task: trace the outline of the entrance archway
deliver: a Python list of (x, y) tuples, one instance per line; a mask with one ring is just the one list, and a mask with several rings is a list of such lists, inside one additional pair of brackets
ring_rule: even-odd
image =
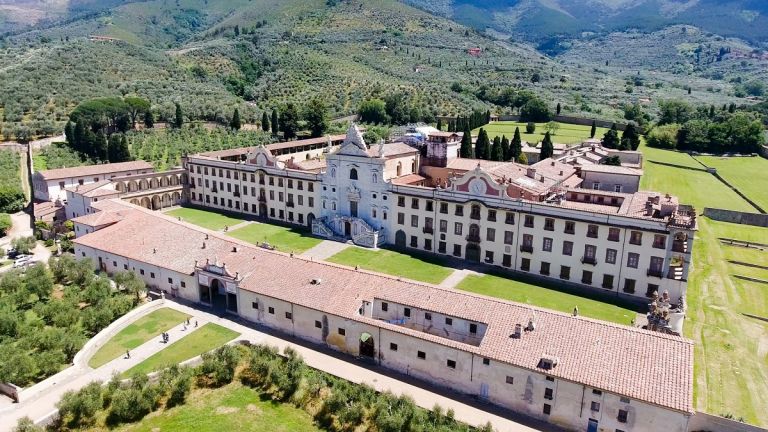
[(468, 243), (466, 247), (466, 259), (473, 262), (480, 262), (481, 249), (479, 245), (474, 243)]
[(260, 202), (258, 207), (259, 209), (259, 217), (262, 218), (267, 218), (268, 209), (266, 204), (262, 202)]
[(351, 235), (351, 224), (349, 221), (345, 221), (344, 224), (344, 231), (345, 237), (350, 237)]
[(311, 228), (313, 223), (315, 219), (315, 217), (313, 213), (309, 213), (307, 217), (307, 226)]
[(405, 248), (406, 246), (406, 235), (404, 231), (402, 230), (398, 230), (395, 235), (395, 243), (397, 247)]
[(374, 358), (375, 354), (375, 346), (374, 339), (372, 335), (366, 332), (361, 334), (359, 344), (359, 355), (362, 357)]

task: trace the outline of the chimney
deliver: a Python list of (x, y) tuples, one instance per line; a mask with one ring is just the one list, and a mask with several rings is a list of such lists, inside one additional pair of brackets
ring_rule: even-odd
[(564, 171), (562, 170), (559, 171), (559, 176), (563, 176), (564, 175)]
[(555, 162), (553, 159), (551, 162), (551, 166), (555, 167), (553, 166), (555, 166)]
[(233, 246), (232, 251), (233, 252), (238, 252), (238, 248), (237, 246)]
[(518, 323), (518, 324), (515, 325), (514, 333), (509, 336), (516, 339), (518, 339), (521, 337), (522, 333), (522, 325)]
[(202, 247), (202, 249), (205, 249), (206, 248), (206, 244), (207, 243), (203, 242)]
[(537, 172), (536, 168), (528, 168), (527, 171), (527, 177), (534, 179), (535, 179), (536, 173)]

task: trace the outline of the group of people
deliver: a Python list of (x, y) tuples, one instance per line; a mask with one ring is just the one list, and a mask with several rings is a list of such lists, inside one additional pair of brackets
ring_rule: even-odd
[[(161, 332), (162, 342), (167, 344), (170, 338), (170, 336), (168, 332), (163, 332), (162, 334)], [(190, 318), (188, 317), (183, 325), (183, 330), (185, 331), (187, 330), (187, 326), (190, 325)], [(126, 353), (125, 357), (126, 359), (130, 359), (130, 351), (126, 349)], [(198, 326), (198, 322), (196, 319), (194, 322), (194, 327), (197, 328)]]

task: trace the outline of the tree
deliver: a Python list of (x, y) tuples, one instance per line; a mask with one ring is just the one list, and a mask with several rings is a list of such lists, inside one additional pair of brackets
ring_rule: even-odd
[(410, 119), (410, 110), (404, 94), (399, 92), (397, 93), (389, 94), (384, 98), (385, 106), (389, 121), (394, 124), (399, 124), (397, 125), (408, 123)]
[(28, 293), (34, 294), (40, 299), (48, 299), (53, 291), (54, 284), (52, 275), (51, 274), (46, 267), (44, 263), (37, 263), (26, 270), (24, 281)]
[(229, 125), (231, 129), (235, 130), (236, 131), (240, 130), (242, 125), (241, 122), (239, 110), (238, 108), (235, 108), (234, 112)]
[(11, 242), (12, 247), (20, 254), (29, 254), (36, 245), (36, 238), (32, 236), (27, 237), (21, 237), (13, 239)]
[(328, 119), (328, 111), (326, 106), (322, 99), (316, 96), (315, 98), (311, 99), (305, 107), (303, 115), (304, 119), (307, 123), (307, 127), (310, 129), (312, 137), (320, 137), (325, 133), (329, 126)]
[(660, 112), (658, 122), (659, 125), (675, 123), (682, 124), (693, 118), (695, 111), (691, 105), (683, 101), (677, 100), (669, 100), (665, 101), (659, 101), (659, 108)]
[(523, 152), (521, 152), (517, 159), (517, 162), (521, 164), (526, 165), (528, 164), (528, 160), (526, 154)]
[(478, 137), (475, 144), (475, 157), (478, 159), (482, 159), (489, 160), (491, 156), (491, 144), (488, 136), (486, 131), (481, 127), (479, 131)]
[(680, 127), (678, 124), (666, 124), (668, 125), (656, 126), (647, 134), (646, 139), (647, 145), (651, 147), (667, 149), (675, 149), (677, 142), (677, 138)]
[(93, 147), (90, 153), (91, 154), (98, 159), (102, 161), (109, 161), (107, 135), (102, 132), (100, 132), (96, 135)]
[(558, 101), (556, 108), (556, 114), (558, 117), (561, 113), (561, 105)]
[(128, 113), (130, 117), (132, 127), (136, 128), (135, 127), (137, 119), (140, 113), (145, 113), (149, 111), (151, 106), (149, 101), (142, 98), (136, 97), (124, 97), (124, 103), (126, 104)]
[(555, 135), (557, 131), (560, 127), (560, 124), (554, 121), (549, 121), (545, 126), (545, 130), (549, 133), (553, 135)]
[(493, 143), (491, 149), (491, 153), (489, 159), (496, 161), (504, 161), (504, 152), (502, 148), (501, 138), (497, 136), (493, 139)]
[(276, 108), (272, 110), (271, 117), (271, 127), (272, 135), (277, 136), (279, 131), (278, 114), (278, 112)]
[(130, 152), (128, 146), (127, 139), (125, 135), (119, 136), (115, 134), (110, 137), (108, 147), (108, 160), (112, 163), (130, 161)]
[(284, 140), (289, 140), (295, 138), (298, 130), (299, 115), (294, 103), (288, 103), (285, 109), (280, 116), (280, 128), (283, 133)]
[(184, 122), (183, 113), (181, 106), (179, 103), (175, 103), (175, 119), (173, 125), (176, 128), (182, 128)]
[(637, 131), (637, 129), (633, 123), (629, 123), (626, 127), (622, 135), (621, 140), (621, 150), (630, 150), (635, 151), (639, 147), (640, 141), (640, 137)]
[(9, 229), (12, 227), (12, 221), (9, 214), (4, 213), (0, 213), (0, 237), (4, 237)]
[(443, 126), (442, 119), (438, 119), (437, 122), (436, 129), (441, 130), (443, 129)]
[(140, 301), (141, 297), (146, 291), (146, 283), (134, 272), (127, 272), (120, 272), (115, 274), (113, 278), (119, 290), (136, 296), (136, 302)]
[(608, 156), (603, 162), (604, 165), (615, 166), (621, 166), (621, 161), (619, 157), (620, 156)]
[(74, 141), (74, 125), (72, 121), (68, 120), (65, 126), (64, 133), (65, 131), (65, 138), (67, 142), (71, 145)]
[(465, 122), (463, 134), (460, 146), (460, 157), (465, 158), (474, 158), (474, 151), (472, 142), (471, 131), (469, 127), (469, 124)]
[(602, 141), (602, 145), (607, 148), (613, 149), (617, 149), (620, 143), (616, 124), (613, 124), (611, 129), (605, 133)]
[(144, 112), (144, 124), (145, 128), (150, 129), (154, 128), (154, 117), (153, 112), (149, 109)]
[(526, 127), (526, 132), (527, 134), (531, 134), (535, 133), (536, 127), (535, 123), (533, 122), (527, 122)]
[(62, 422), (72, 428), (77, 428), (92, 424), (98, 411), (103, 405), (103, 401), (101, 395), (101, 382), (92, 382), (76, 392), (72, 391), (66, 392), (57, 404)]
[(386, 109), (386, 104), (382, 99), (367, 99), (361, 102), (360, 106), (358, 107), (358, 111), (361, 121), (366, 123), (379, 124), (388, 123), (388, 117)]
[(550, 132), (546, 132), (541, 144), (540, 159), (541, 160), (553, 157), (554, 150), (553, 143), (551, 139)]
[(502, 135), (501, 142), (502, 161), (508, 161), (510, 158), (510, 143), (508, 139), (505, 135)]
[(520, 110), (520, 120), (530, 122), (548, 122), (551, 118), (551, 113), (545, 102), (538, 98), (534, 98), (525, 103)]
[(42, 427), (37, 425), (28, 417), (24, 417), (19, 419), (15, 427), (12, 432), (43, 432), (46, 430)]
[(591, 126), (590, 134), (590, 138), (594, 138), (596, 134), (597, 130), (597, 127), (596, 122), (594, 119)]
[(516, 127), (513, 138), (510, 144), (509, 154), (507, 155), (506, 160), (517, 161), (522, 153), (522, 142), (519, 127)]
[(261, 127), (264, 132), (266, 132), (270, 131), (270, 123), (269, 116), (265, 110), (262, 115)]

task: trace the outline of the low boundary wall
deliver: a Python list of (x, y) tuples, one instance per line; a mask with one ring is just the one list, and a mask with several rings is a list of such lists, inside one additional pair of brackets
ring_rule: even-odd
[(766, 432), (767, 430), (763, 428), (734, 420), (701, 412), (697, 412), (690, 419), (688, 427), (688, 432)]
[(719, 221), (726, 222), (763, 227), (768, 227), (768, 214), (741, 212), (737, 211), (705, 207), (703, 215), (711, 219)]

